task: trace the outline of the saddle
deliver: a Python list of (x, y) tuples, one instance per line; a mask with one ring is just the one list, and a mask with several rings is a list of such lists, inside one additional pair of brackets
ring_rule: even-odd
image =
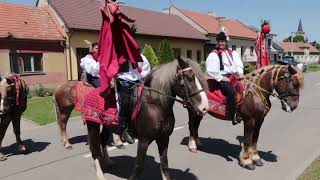
[[(105, 126), (109, 126), (118, 127), (119, 125), (119, 115), (117, 107), (114, 89), (110, 92), (112, 93), (109, 97), (108, 99), (103, 98), (100, 93), (101, 92), (101, 88), (96, 88), (85, 96), (81, 109), (82, 115), (85, 124), (88, 121), (94, 122)], [(132, 102), (131, 110), (132, 114), (131, 118), (134, 124), (136, 122), (137, 116), (140, 110), (141, 104), (141, 98), (143, 90), (143, 86), (138, 86), (131, 97), (132, 98), (131, 102)]]
[(94, 90), (94, 87), (92, 86), (88, 83), (83, 81), (79, 81), (79, 83), (78, 81), (76, 85), (75, 102), (75, 110), (79, 112), (81, 112), (81, 107), (83, 103), (84, 99), (84, 97), (92, 91)]
[[(211, 115), (220, 119), (226, 120), (230, 120), (231, 118), (229, 114), (226, 109), (226, 98), (222, 93), (218, 84), (219, 83), (212, 79), (208, 79), (210, 80), (207, 80), (209, 88), (206, 92), (209, 102), (209, 109), (208, 113)], [(241, 104), (243, 96), (244, 86), (242, 81), (238, 81), (237, 77), (235, 76), (230, 76), (229, 79), (231, 80), (231, 84), (235, 87), (237, 94), (236, 92), (237, 99), (237, 103), (238, 107)]]

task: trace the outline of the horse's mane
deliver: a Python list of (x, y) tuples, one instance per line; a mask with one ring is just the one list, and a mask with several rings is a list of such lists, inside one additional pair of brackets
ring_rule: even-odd
[[(247, 80), (251, 80), (249, 81), (254, 82), (266, 73), (274, 70), (278, 70), (280, 68), (286, 70), (287, 73), (289, 70), (289, 65), (272, 65), (268, 66), (262, 67), (250, 73), (245, 76)], [(291, 66), (296, 72), (296, 73), (294, 77), (298, 79), (297, 80), (299, 84), (299, 88), (303, 88), (304, 86), (304, 79), (303, 74), (298, 68)]]
[[(153, 89), (169, 96), (172, 96), (172, 88), (175, 82), (177, 73), (179, 66), (178, 60), (174, 60), (174, 61), (158, 66), (152, 69), (151, 73), (146, 77), (145, 81), (145, 85)], [(199, 80), (202, 85), (202, 86), (205, 90), (207, 88), (207, 84), (201, 71), (199, 65), (195, 62), (189, 59), (185, 59), (184, 61), (190, 66)], [(170, 99), (158, 93), (152, 92), (151, 93), (151, 97), (158, 103), (163, 107), (167, 106)]]

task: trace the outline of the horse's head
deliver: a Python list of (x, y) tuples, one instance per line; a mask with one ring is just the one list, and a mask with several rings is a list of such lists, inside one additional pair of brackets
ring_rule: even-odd
[(15, 87), (14, 80), (11, 78), (13, 77), (3, 77), (0, 82), (0, 95), (1, 99), (0, 104), (0, 115), (3, 114), (4, 114), (11, 110), (12, 108), (15, 104)]
[(274, 88), (278, 94), (281, 101), (282, 107), (283, 110), (287, 112), (291, 112), (295, 110), (297, 107), (299, 102), (300, 90), (303, 86), (304, 82), (304, 79), (302, 73), (297, 69), (289, 65), (288, 66), (284, 66), (280, 67), (277, 71), (277, 74), (275, 78), (275, 84)]
[(180, 58), (178, 60), (178, 67), (175, 86), (174, 86), (176, 94), (186, 102), (185, 106), (190, 107), (201, 115), (205, 114), (208, 111), (209, 107), (208, 101), (207, 97), (205, 93), (206, 83), (203, 79), (199, 66), (191, 61), (185, 61)]

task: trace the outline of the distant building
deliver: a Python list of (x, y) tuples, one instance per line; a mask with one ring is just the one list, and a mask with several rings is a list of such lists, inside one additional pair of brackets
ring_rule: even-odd
[(294, 58), (301, 62), (303, 62), (309, 64), (319, 63), (320, 57), (320, 51), (310, 44), (309, 43), (291, 42), (276, 42), (276, 46), (278, 46), (283, 50), (280, 54), (280, 56), (286, 56), (284, 55), (294, 56)]
[(237, 51), (241, 56), (244, 62), (256, 62), (257, 59), (255, 51), (255, 44), (258, 33), (254, 31), (249, 27), (240, 21), (238, 20), (228, 19), (224, 17), (218, 17), (215, 13), (211, 12), (205, 13), (196, 12), (191, 10), (183, 9), (173, 6), (168, 9), (163, 10), (165, 13), (177, 15), (190, 25), (195, 28), (210, 39), (210, 41), (206, 42), (204, 46), (205, 52), (205, 58), (215, 48), (217, 44), (216, 39), (217, 34), (221, 31), (221, 28), (225, 28), (231, 40), (228, 44), (230, 49)]
[(304, 37), (305, 37), (305, 32), (303, 31), (302, 20), (300, 19), (297, 31), (295, 34), (296, 34), (296, 36), (300, 35)]

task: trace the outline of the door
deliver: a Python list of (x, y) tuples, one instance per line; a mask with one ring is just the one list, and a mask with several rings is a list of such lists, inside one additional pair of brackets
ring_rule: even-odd
[(81, 79), (82, 70), (80, 66), (81, 60), (84, 57), (88, 54), (89, 54), (89, 49), (87, 48), (76, 48), (77, 64), (78, 80), (82, 80)]

